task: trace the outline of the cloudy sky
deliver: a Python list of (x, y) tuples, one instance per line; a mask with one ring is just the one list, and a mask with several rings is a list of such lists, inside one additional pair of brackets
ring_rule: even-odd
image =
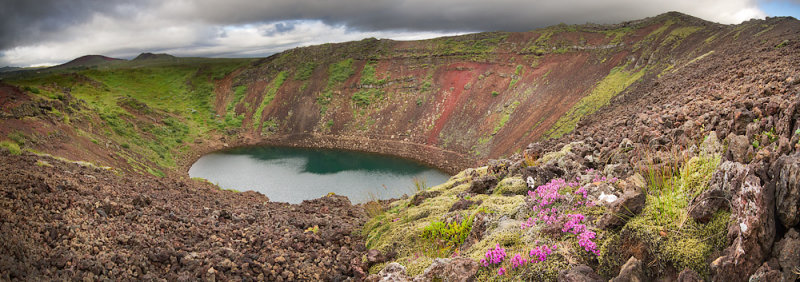
[(142, 52), (168, 53), (179, 56), (234, 57), (252, 57), (265, 56), (294, 47), (325, 43), (358, 40), (368, 37), (410, 40), (481, 31), (524, 31), (555, 24), (613, 23), (653, 16), (669, 11), (677, 11), (724, 24), (736, 24), (748, 19), (769, 16), (800, 16), (800, 0), (571, 0), (280, 0), (138, 0), (122, 1), (98, 0), (0, 0), (0, 66), (35, 66), (60, 64), (82, 55), (96, 54), (129, 59)]

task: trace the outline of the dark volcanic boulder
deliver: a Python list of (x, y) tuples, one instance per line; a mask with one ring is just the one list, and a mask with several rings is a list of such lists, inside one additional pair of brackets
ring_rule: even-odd
[(449, 212), (468, 209), (470, 206), (475, 205), (480, 205), (482, 202), (482, 200), (474, 201), (465, 199), (461, 199), (459, 200), (453, 204), (449, 210)]
[(641, 212), (644, 207), (646, 199), (646, 196), (641, 189), (630, 189), (624, 193), (619, 199), (617, 199), (600, 219), (597, 224), (598, 227), (602, 229), (607, 229), (622, 226), (629, 219)]
[(611, 282), (637, 282), (644, 281), (645, 277), (642, 267), (642, 262), (636, 258), (632, 256), (621, 268), (618, 276), (612, 279)]
[(740, 135), (731, 134), (727, 137), (728, 141), (728, 150), (726, 154), (729, 160), (741, 163), (748, 163), (752, 157), (754, 153), (751, 144), (748, 140), (746, 136)]
[(441, 194), (441, 192), (437, 191), (429, 191), (425, 190), (427, 191), (422, 191), (414, 195), (410, 203), (413, 205), (417, 206), (419, 205), (426, 199), (435, 197)]
[(535, 188), (538, 186), (543, 185), (555, 178), (562, 177), (565, 172), (560, 168), (554, 165), (550, 164), (543, 164), (545, 165), (530, 166), (522, 170), (522, 175), (523, 175), (522, 179), (530, 183), (532, 182), (527, 179), (533, 179), (533, 187), (530, 188)]
[(782, 240), (775, 244), (775, 246), (773, 254), (777, 256), (780, 267), (783, 271), (783, 281), (797, 281), (800, 277), (797, 272), (800, 272), (800, 235), (796, 229), (791, 229), (784, 237)]
[(689, 268), (686, 268), (678, 274), (677, 282), (702, 282), (703, 280), (696, 272)]
[(407, 281), (411, 281), (410, 277), (406, 273), (405, 267), (398, 263), (392, 262), (387, 265), (377, 274), (370, 275), (365, 281), (389, 281), (394, 282)]
[[(753, 282), (764, 282), (781, 281), (781, 274), (777, 260), (773, 259), (763, 263), (759, 269), (755, 273), (749, 277), (748, 281)], [(790, 281), (789, 279), (784, 281)]]
[(413, 281), (472, 281), (480, 266), (476, 260), (460, 257), (451, 259), (445, 258), (437, 258), (429, 267), (425, 269), (423, 273), (415, 277)]
[(776, 182), (775, 198), (777, 207), (778, 217), (783, 225), (788, 228), (795, 226), (800, 222), (800, 153), (796, 153), (792, 155), (780, 157), (771, 170)]
[(487, 175), (475, 178), (474, 178), (472, 182), (470, 187), (469, 192), (479, 194), (486, 194), (493, 188), (497, 185), (498, 181), (497, 177), (493, 175)]
[[(713, 261), (710, 268), (714, 279), (718, 281), (723, 280), (738, 281), (753, 274), (770, 252), (775, 236), (774, 207), (774, 188), (769, 185), (763, 186), (759, 177), (753, 171), (759, 169), (753, 165), (742, 168), (742, 164), (726, 162), (720, 166), (720, 170), (729, 175), (733, 181), (729, 183), (731, 190), (732, 198), (730, 206), (731, 214), (731, 221), (729, 225), (727, 237), (730, 244), (722, 253), (722, 255)], [(739, 182), (735, 180), (742, 179), (745, 181)]]
[(730, 195), (721, 189), (708, 189), (690, 201), (688, 211), (688, 215), (696, 221), (702, 223), (708, 223), (715, 212), (726, 205)]
[(582, 264), (573, 267), (568, 270), (562, 270), (558, 276), (557, 281), (562, 282), (577, 282), (600, 281), (605, 281), (602, 277), (595, 273), (593, 269), (586, 265)]
[(488, 173), (493, 175), (500, 179), (506, 176), (509, 172), (509, 168), (511, 167), (512, 163), (511, 161), (504, 159), (500, 159), (498, 160), (489, 160), (488, 165)]

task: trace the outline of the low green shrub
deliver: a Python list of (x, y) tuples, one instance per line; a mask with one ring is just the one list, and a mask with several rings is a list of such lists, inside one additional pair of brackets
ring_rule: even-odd
[(422, 230), (420, 237), (437, 247), (440, 252), (445, 255), (449, 255), (451, 251), (461, 246), (469, 235), (472, 229), (473, 220), (473, 216), (468, 216), (460, 220), (457, 220), (447, 223), (437, 220), (432, 222)]
[(11, 141), (0, 141), (0, 147), (2, 148), (6, 148), (13, 155), (20, 155), (22, 151), (18, 144)]

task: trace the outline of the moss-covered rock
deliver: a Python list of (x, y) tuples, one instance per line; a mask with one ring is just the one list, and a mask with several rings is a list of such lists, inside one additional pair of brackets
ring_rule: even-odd
[(529, 189), (526, 182), (520, 177), (506, 177), (499, 182), (494, 190), (494, 194), (502, 195), (505, 194), (511, 194), (522, 195), (526, 194)]

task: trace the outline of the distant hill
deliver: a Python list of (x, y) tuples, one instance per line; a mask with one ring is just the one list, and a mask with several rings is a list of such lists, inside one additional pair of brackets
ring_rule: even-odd
[(105, 64), (109, 62), (120, 61), (124, 61), (123, 59), (115, 58), (99, 55), (87, 55), (75, 59), (64, 64), (52, 67), (51, 69), (65, 69), (85, 67), (90, 67)]
[(2, 67), (0, 68), (0, 72), (8, 72), (20, 70), (23, 68), (17, 67), (5, 66), (7, 67)]
[(142, 53), (132, 60), (134, 61), (153, 60), (154, 60), (177, 59), (178, 58), (169, 54), (163, 53), (153, 54), (155, 53)]

